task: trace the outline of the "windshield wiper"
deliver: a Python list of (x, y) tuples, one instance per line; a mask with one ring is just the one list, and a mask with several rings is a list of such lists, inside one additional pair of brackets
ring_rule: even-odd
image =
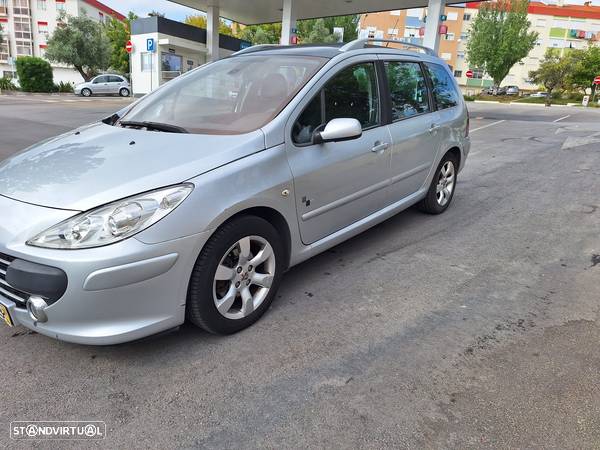
[(189, 133), (185, 128), (173, 125), (155, 122), (145, 121), (119, 121), (120, 125), (125, 127), (144, 128), (150, 131), (151, 130), (167, 132), (176, 133)]

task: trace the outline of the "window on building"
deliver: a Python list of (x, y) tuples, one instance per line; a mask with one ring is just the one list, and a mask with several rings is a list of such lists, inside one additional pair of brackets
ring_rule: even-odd
[(102, 23), (104, 20), (104, 16), (103, 12), (100, 12), (99, 10), (98, 15), (99, 19)]
[(65, 9), (65, 0), (55, 0), (56, 2), (56, 10), (59, 11), (64, 11)]
[(465, 53), (463, 52), (457, 52), (457, 59), (464, 59), (465, 57)]
[(451, 53), (441, 53), (440, 57), (444, 60), (448, 61), (448, 59), (449, 61), (452, 57)]
[(454, 73), (454, 77), (458, 78), (462, 77), (462, 70), (455, 70)]
[(456, 40), (455, 39), (455, 34), (453, 33), (447, 33), (445, 36), (445, 40), (452, 41)]
[(392, 119), (395, 121), (424, 113), (429, 111), (429, 105), (426, 81), (419, 64), (410, 62), (386, 62), (385, 64), (392, 102)]
[(37, 0), (37, 9), (43, 11), (45, 11), (47, 8), (47, 0)]
[(8, 0), (0, 0), (0, 14), (2, 14), (6, 15), (8, 11), (7, 10), (8, 4)]
[(396, 28), (392, 28), (388, 29), (388, 35), (392, 35), (395, 36), (399, 34), (399, 30)]
[(414, 8), (416, 9), (408, 9), (406, 12), (406, 13), (408, 17), (412, 17), (421, 18), (423, 14), (423, 9), (419, 8)]
[(473, 79), (483, 79), (484, 77), (484, 71), (481, 69), (471, 69), (473, 73)]
[(145, 72), (153, 70), (152, 69), (152, 53), (146, 52), (142, 53), (141, 54), (141, 70)]
[(472, 16), (471, 14), (467, 13), (466, 12), (463, 16), (463, 20), (466, 21), (470, 21)]
[(467, 32), (462, 32), (460, 36), (461, 41), (465, 41), (469, 39), (469, 33)]
[(48, 24), (49, 23), (45, 22), (38, 21), (38, 33), (47, 37), (48, 37), (49, 33), (48, 28)]
[(454, 82), (450, 75), (445, 68), (437, 64), (431, 64), (426, 64), (433, 86), (433, 90), (434, 96), (438, 109), (444, 109), (456, 106), (459, 101), (459, 95), (456, 90)]
[(32, 39), (30, 18), (21, 17), (14, 17), (14, 27), (15, 39), (25, 39), (30, 40)]
[(30, 14), (29, 6), (28, 4), (28, 0), (13, 0), (13, 14), (16, 15), (24, 15), (29, 16)]
[(5, 62), (7, 62), (9, 57), (10, 57), (10, 51), (7, 39), (5, 37), (2, 44), (0, 44), (0, 61)]
[(448, 12), (447, 15), (447, 20), (450, 21), (454, 21), (458, 20), (458, 13), (456, 12)]
[(43, 58), (45, 57), (45, 56), (47, 45), (44, 44), (40, 44), (39, 49), (39, 56)]
[(392, 10), (391, 12), (390, 10), (390, 15), (396, 16), (400, 16), (401, 12), (400, 10)]
[(16, 52), (17, 56), (32, 56), (32, 50), (31, 41), (29, 41), (15, 40), (16, 48)]

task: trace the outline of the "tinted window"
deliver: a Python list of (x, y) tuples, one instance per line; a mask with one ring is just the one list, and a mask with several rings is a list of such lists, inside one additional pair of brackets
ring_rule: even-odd
[(117, 76), (109, 76), (109, 82), (118, 83), (124, 82), (122, 81), (124, 80)]
[(108, 77), (106, 76), (100, 76), (95, 79), (94, 79), (93, 83), (96, 84), (100, 83), (104, 83), (108, 82)]
[(274, 118), (281, 111), (306, 83), (328, 60), (322, 58), (280, 55), (249, 55), (223, 59), (183, 75), (159, 90), (146, 96), (140, 101), (124, 116), (123, 120), (160, 122), (181, 127), (192, 133), (217, 134), (238, 134), (257, 130)]
[(364, 129), (377, 125), (379, 121), (379, 101), (376, 71), (373, 63), (357, 64), (342, 70), (329, 81), (322, 90), (309, 104), (298, 119), (294, 126), (293, 135), (294, 142), (302, 144), (309, 143), (315, 129), (336, 118), (356, 118), (361, 124)]
[(436, 64), (426, 64), (433, 84), (433, 93), (438, 109), (443, 109), (452, 107), (457, 105), (459, 101), (459, 95), (456, 90), (453, 80), (447, 71), (443, 67)]
[(392, 120), (397, 120), (428, 112), (429, 112), (429, 104), (427, 87), (424, 75), (419, 64), (410, 62), (386, 62), (385, 64), (392, 104)]

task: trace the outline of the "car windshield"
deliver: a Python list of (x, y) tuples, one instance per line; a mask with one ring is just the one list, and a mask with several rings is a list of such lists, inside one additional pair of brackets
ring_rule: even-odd
[(275, 117), (318, 70), (328, 61), (324, 58), (277, 55), (253, 56), (227, 58), (205, 66), (178, 79), (170, 82), (167, 86), (141, 100), (120, 119), (126, 122), (148, 122), (164, 124), (179, 127), (190, 133), (207, 134), (241, 134), (259, 129)]

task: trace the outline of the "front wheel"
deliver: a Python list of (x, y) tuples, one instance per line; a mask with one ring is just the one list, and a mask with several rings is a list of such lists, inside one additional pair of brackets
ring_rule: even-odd
[(253, 216), (245, 216), (233, 220), (220, 228), (208, 241), (197, 260), (191, 277), (186, 308), (187, 319), (213, 334), (231, 334), (246, 328), (258, 320), (268, 308), (276, 294), (283, 271), (285, 251), (278, 232), (270, 223), (261, 218)]
[(92, 91), (90, 89), (86, 88), (85, 88), (81, 90), (81, 95), (84, 97), (90, 97), (92, 95)]
[(418, 204), (419, 209), (430, 214), (441, 214), (448, 208), (453, 198), (456, 185), (458, 170), (458, 161), (456, 157), (453, 153), (447, 153), (442, 159), (436, 171), (426, 197)]

